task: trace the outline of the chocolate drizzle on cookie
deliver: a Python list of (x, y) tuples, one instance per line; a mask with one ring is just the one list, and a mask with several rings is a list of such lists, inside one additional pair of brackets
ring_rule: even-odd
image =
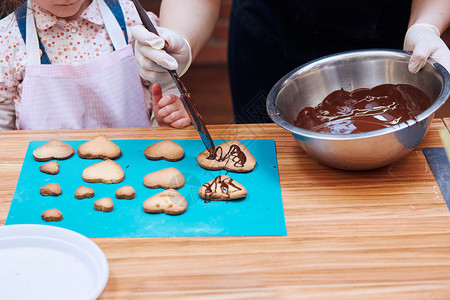
[(223, 148), (220, 146), (215, 147), (214, 155), (210, 155), (207, 159), (211, 160), (215, 160), (219, 162), (223, 162), (226, 161), (227, 163), (231, 160), (234, 164), (235, 167), (242, 167), (246, 164), (247, 158), (245, 154), (238, 145), (234, 144), (232, 144), (229, 149), (227, 153), (224, 154)]
[[(227, 176), (224, 176), (220, 175), (212, 181), (204, 184), (202, 185), (206, 188), (204, 192), (204, 198), (207, 199), (211, 200), (212, 195), (213, 193), (217, 193), (220, 191), (222, 194), (227, 195), (227, 198), (231, 198), (230, 194), (233, 192), (242, 190), (239, 186), (235, 185), (233, 181), (234, 180)], [(235, 188), (232, 191), (231, 188)]]

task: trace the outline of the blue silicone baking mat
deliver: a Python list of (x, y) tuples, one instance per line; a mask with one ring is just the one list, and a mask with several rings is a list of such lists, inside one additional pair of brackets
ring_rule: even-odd
[[(62, 227), (78, 232), (88, 237), (145, 237), (198, 236), (272, 236), (287, 235), (281, 194), (275, 146), (274, 140), (239, 140), (247, 147), (257, 160), (256, 168), (251, 173), (227, 173), (230, 177), (245, 186), (248, 192), (247, 197), (241, 200), (225, 201), (205, 201), (198, 196), (198, 190), (201, 185), (226, 172), (205, 170), (199, 166), (196, 160), (197, 155), (205, 149), (200, 140), (173, 140), (185, 149), (185, 157), (177, 162), (147, 160), (144, 154), (145, 148), (160, 140), (111, 140), (121, 148), (122, 156), (115, 160), (125, 171), (125, 180), (118, 184), (88, 183), (82, 180), (82, 171), (87, 167), (102, 160), (99, 159), (81, 159), (77, 154), (66, 160), (59, 160), (60, 172), (55, 175), (43, 174), (38, 167), (47, 162), (38, 162), (33, 159), (32, 152), (48, 141), (33, 141), (29, 143), (27, 151), (5, 225), (16, 224), (44, 224)], [(147, 189), (143, 184), (143, 179), (146, 174), (168, 167), (174, 167), (183, 173), (186, 180), (185, 186), (178, 190), (188, 201), (188, 209), (183, 215), (171, 216), (164, 214), (148, 214), (143, 211), (142, 202), (164, 189)], [(94, 210), (94, 201), (104, 197), (111, 197), (114, 202), (114, 211), (107, 213)], [(58, 208), (63, 213), (63, 220), (58, 222), (44, 222), (41, 217), (42, 212), (52, 208)], [(133, 200), (115, 199), (115, 191), (125, 185), (130, 185), (136, 190), (136, 196)], [(62, 193), (59, 197), (44, 196), (40, 195), (40, 188), (49, 183), (58, 183), (62, 189)], [(93, 188), (95, 192), (94, 198), (78, 200), (74, 196), (76, 189), (82, 185)], [(87, 141), (64, 141), (77, 151), (78, 146)], [(216, 140), (216, 145), (225, 141)]]

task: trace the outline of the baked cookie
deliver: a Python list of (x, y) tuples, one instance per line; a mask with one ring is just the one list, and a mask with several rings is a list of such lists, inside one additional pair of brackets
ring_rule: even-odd
[(148, 174), (144, 177), (143, 182), (146, 187), (151, 188), (178, 189), (184, 186), (185, 182), (185, 179), (183, 175), (180, 171), (173, 167), (170, 167), (165, 169), (159, 170)]
[(180, 193), (173, 189), (168, 189), (151, 197), (144, 201), (143, 206), (144, 211), (148, 213), (156, 214), (163, 213), (170, 215), (178, 215), (184, 213), (187, 209), (187, 201)]
[(200, 187), (198, 192), (200, 197), (207, 200), (232, 200), (246, 197), (247, 191), (244, 186), (230, 178), (229, 176), (225, 175), (221, 175), (204, 184)]
[(181, 160), (184, 156), (184, 149), (178, 144), (171, 140), (167, 139), (162, 141), (157, 142), (149, 146), (145, 149), (144, 154), (148, 160), (159, 160), (163, 159), (169, 161), (177, 161)]
[(33, 156), (36, 161), (48, 161), (54, 159), (59, 159), (61, 160), (70, 158), (74, 155), (75, 151), (73, 147), (59, 140), (54, 139), (46, 143), (33, 151)]
[(84, 186), (80, 186), (75, 192), (75, 193), (74, 197), (78, 199), (93, 198), (95, 193), (94, 189)]
[(40, 188), (40, 194), (43, 196), (57, 196), (61, 195), (62, 191), (62, 190), (59, 184), (57, 183), (50, 183)]
[(110, 141), (106, 136), (102, 135), (95, 138), (84, 143), (78, 147), (78, 153), (79, 157), (87, 159), (94, 159), (98, 158), (103, 159), (115, 159), (121, 156), (122, 153), (120, 148), (116, 144)]
[(113, 209), (113, 202), (111, 198), (110, 197), (106, 197), (95, 201), (94, 204), (94, 209), (98, 211), (109, 212), (111, 212)]
[(63, 219), (63, 215), (62, 214), (58, 209), (54, 208), (52, 209), (50, 209), (43, 212), (41, 216), (43, 220), (47, 222), (54, 221), (60, 221)]
[(210, 170), (225, 170), (235, 172), (249, 172), (253, 170), (256, 164), (256, 160), (250, 152), (243, 144), (236, 140), (231, 140), (216, 146), (215, 150), (215, 154), (212, 158), (208, 150), (204, 151), (197, 156), (197, 161), (199, 165), (203, 168)]
[(102, 161), (94, 164), (86, 168), (82, 173), (82, 177), (84, 181), (92, 183), (100, 182), (108, 184), (119, 183), (123, 181), (125, 177), (125, 174), (121, 166), (114, 161), (107, 159), (109, 160)]
[(133, 187), (128, 185), (126, 185), (116, 190), (115, 194), (117, 199), (134, 199), (135, 197), (135, 191)]
[(44, 164), (40, 166), (40, 171), (44, 173), (54, 175), (58, 173), (59, 171), (59, 164), (56, 160)]

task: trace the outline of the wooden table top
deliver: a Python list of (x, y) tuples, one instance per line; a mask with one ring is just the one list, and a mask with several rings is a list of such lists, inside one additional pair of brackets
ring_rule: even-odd
[[(222, 299), (337, 299), (383, 298), (388, 299), (450, 299), (450, 214), (429, 166), (421, 150), (425, 147), (443, 147), (439, 132), (450, 120), (435, 119), (430, 130), (420, 145), (403, 159), (387, 167), (367, 172), (340, 171), (319, 164), (310, 158), (299, 148), (291, 135), (274, 124), (236, 125), (212, 125), (208, 127), (213, 139), (274, 139), (276, 143), (282, 194), (288, 236), (268, 237), (198, 237), (144, 238), (100, 238), (92, 239), (105, 252), (110, 268), (109, 281), (100, 299), (151, 299), (155, 298)], [(191, 127), (181, 130), (167, 128), (45, 131), (22, 131), (0, 132), (0, 225), (5, 222), (29, 141), (57, 139), (68, 140), (85, 140), (103, 134), (112, 139), (198, 139), (196, 132)]]

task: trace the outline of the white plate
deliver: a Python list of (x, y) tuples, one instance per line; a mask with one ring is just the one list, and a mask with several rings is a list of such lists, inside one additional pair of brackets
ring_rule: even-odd
[(73, 231), (48, 225), (9, 225), (0, 227), (0, 299), (96, 299), (102, 292), (108, 280), (109, 272), (108, 263), (104, 254), (96, 244), (84, 236)]

